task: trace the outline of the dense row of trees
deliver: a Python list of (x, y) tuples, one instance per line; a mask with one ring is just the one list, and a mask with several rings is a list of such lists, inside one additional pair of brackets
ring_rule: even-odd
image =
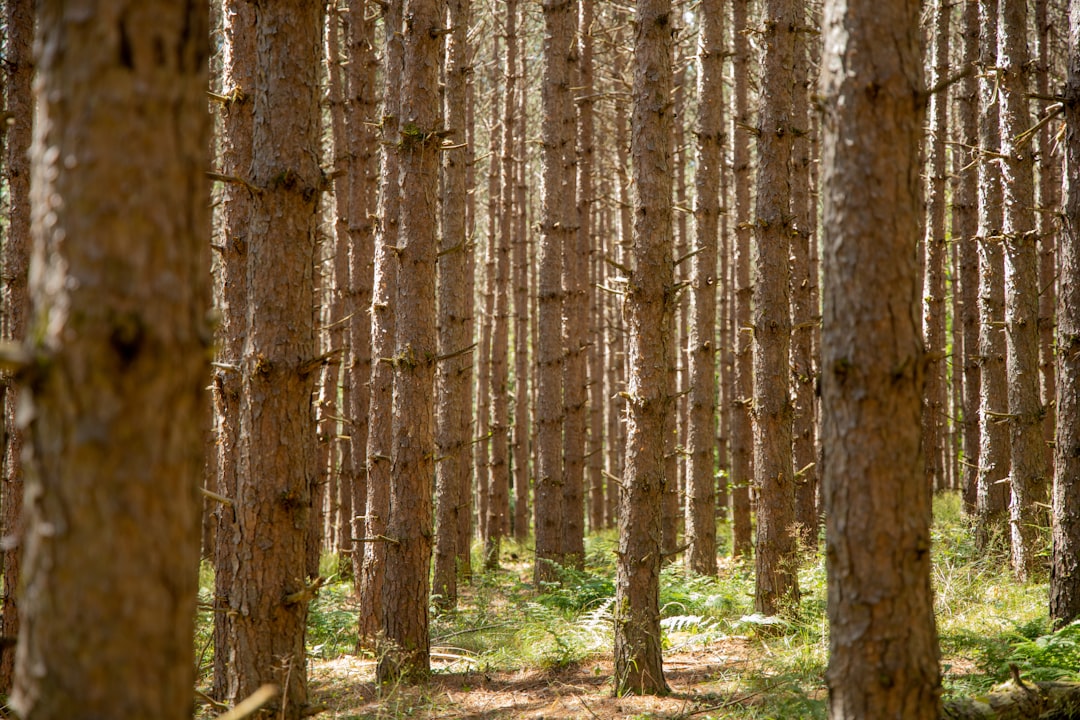
[(619, 528), (614, 654), (617, 692), (664, 693), (657, 584), (661, 565), (684, 553), (688, 571), (715, 575), (719, 551), (755, 560), (757, 610), (771, 616), (799, 606), (798, 563), (816, 548), (824, 516), (830, 604), (830, 711), (833, 717), (937, 717), (940, 680), (930, 581), (930, 491), (962, 491), (981, 547), (1007, 551), (1018, 581), (1040, 576), (1052, 527), (1050, 614), (1057, 624), (1080, 616), (1077, 387), (1080, 112), (1080, 4), (1072, 0), (1069, 42), (1059, 0), (936, 0), (924, 8), (899, 0), (836, 3), (638, 0), (635, 8), (588, 0), (523, 3), (224, 0), (206, 5), (108, 0), (85, 12), (51, 1), (5, 0), (3, 54), (5, 217), (3, 244), (4, 440), (2, 519), (5, 543), (3, 633), (18, 649), (2, 653), (0, 681), (24, 718), (190, 716), (199, 487), (203, 486), (202, 556), (214, 566), (214, 697), (233, 706), (267, 683), (280, 687), (276, 716), (300, 719), (309, 708), (304, 640), (308, 603), (320, 587), (319, 556), (335, 551), (362, 604), (358, 646), (377, 655), (379, 680), (421, 680), (429, 671), (428, 605), (452, 610), (479, 538), (485, 569), (499, 568), (503, 538), (533, 539), (538, 585), (583, 562), (585, 531)]

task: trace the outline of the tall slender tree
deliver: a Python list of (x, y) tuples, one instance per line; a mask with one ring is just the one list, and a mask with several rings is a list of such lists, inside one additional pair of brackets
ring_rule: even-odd
[(690, 414), (688, 431), (690, 466), (687, 476), (686, 535), (688, 545), (687, 564), (693, 572), (713, 576), (717, 575), (715, 497), (716, 429), (716, 323), (718, 223), (720, 212), (720, 177), (722, 172), (723, 116), (723, 54), (724, 40), (723, 7), (719, 0), (709, 0), (701, 4), (701, 22), (697, 58), (697, 85), (698, 107), (696, 134), (695, 216), (697, 253), (693, 259), (693, 286), (689, 349)]
[(659, 573), (661, 565), (661, 501), (665, 484), (676, 480), (665, 476), (665, 434), (674, 430), (669, 421), (673, 399), (667, 391), (667, 364), (671, 356), (675, 303), (672, 236), (672, 178), (667, 169), (671, 167), (673, 118), (670, 111), (673, 53), (671, 5), (669, 0), (638, 0), (634, 50), (632, 139), (634, 227), (632, 253), (633, 268), (628, 279), (624, 307), (628, 336), (628, 359), (626, 471), (620, 491), (615, 618), (615, 691), (648, 694), (666, 693), (669, 689), (664, 678), (659, 619)]
[[(945, 340), (946, 326), (945, 308), (947, 239), (946, 234), (946, 189), (947, 147), (946, 143), (948, 95), (944, 91), (933, 93), (929, 100), (928, 162), (927, 203), (929, 215), (924, 236), (925, 257), (923, 319), (924, 344), (927, 350), (926, 379), (922, 420), (927, 480), (935, 490), (945, 490), (945, 420), (947, 413), (945, 362), (947, 351)], [(932, 68), (930, 84), (935, 85), (944, 81), (948, 73), (949, 41), (951, 8), (945, 0), (937, 0), (933, 6), (933, 19), (929, 30)]]
[(731, 442), (731, 480), (733, 535), (733, 555), (737, 557), (749, 556), (752, 550), (752, 536), (750, 490), (753, 474), (752, 420), (750, 406), (753, 388), (752, 344), (750, 335), (752, 286), (750, 277), (751, 201), (751, 174), (749, 143), (750, 117), (748, 94), (750, 79), (749, 44), (747, 39), (748, 17), (751, 0), (739, 0), (733, 4), (732, 18), (734, 87), (733, 144), (733, 172), (735, 224), (735, 241), (732, 291), (734, 298), (733, 346), (735, 350), (734, 391), (732, 399)]
[[(32, 104), (34, 9), (30, 0), (9, 0), (5, 5), (4, 73), (0, 83), (7, 119), (0, 133), (0, 159), (7, 181), (8, 210), (7, 227), (0, 256), (3, 278), (0, 338), (9, 342), (22, 342), (25, 338), (29, 313), (28, 270), (31, 246), (30, 155), (33, 109)], [(23, 432), (17, 414), (20, 388), (7, 376), (3, 381), (3, 418), (4, 440), (0, 494), (0, 536), (11, 538), (22, 538), (23, 476)], [(21, 549), (17, 546), (3, 550), (2, 619), (4, 635), (9, 638), (17, 637), (20, 625), (17, 587), (20, 581)], [(0, 652), (0, 693), (9, 694), (12, 686), (14, 669), (14, 647), (9, 647)]]
[(977, 0), (965, 0), (962, 7), (961, 34), (961, 57), (963, 67), (971, 72), (957, 84), (956, 111), (956, 125), (959, 136), (952, 155), (954, 184), (952, 197), (954, 242), (958, 247), (959, 314), (953, 321), (961, 325), (962, 351), (961, 451), (963, 460), (961, 478), (965, 507), (972, 515), (975, 511), (979, 464), (980, 417), (979, 413), (981, 372), (979, 357), (979, 259), (976, 242), (978, 231), (978, 217), (976, 185), (978, 157), (976, 153), (979, 137), (978, 121), (979, 103), (978, 85), (974, 71), (978, 58), (979, 33)]
[(376, 230), (374, 259), (372, 304), (370, 309), (372, 362), (371, 366), (369, 418), (366, 455), (368, 463), (367, 492), (363, 541), (364, 551), (359, 591), (361, 611), (359, 618), (359, 645), (373, 647), (382, 631), (384, 611), (383, 591), (386, 567), (386, 536), (390, 505), (390, 495), (393, 370), (387, 359), (393, 357), (395, 345), (395, 310), (393, 295), (397, 280), (397, 264), (393, 258), (400, 231), (399, 159), (397, 149), (400, 114), (398, 91), (402, 79), (403, 47), (401, 38), (402, 8), (401, 3), (389, 3), (384, 10), (384, 86), (381, 128), (382, 148), (378, 209), (379, 225)]
[(1030, 148), (1020, 145), (1020, 137), (1031, 125), (1028, 103), (1029, 54), (1027, 44), (1027, 4), (1025, 0), (999, 0), (998, 45), (999, 86), (1002, 140), (1003, 231), (1005, 266), (1005, 320), (1008, 411), (1011, 463), (1010, 527), (1013, 569), (1019, 578), (1028, 579), (1038, 569), (1038, 526), (1045, 526), (1048, 473), (1042, 427), (1043, 415), (1040, 390), (1038, 312), (1039, 308), (1038, 243), (1034, 213), (1034, 165)]
[[(252, 245), (249, 231), (253, 194), (239, 182), (223, 183), (220, 193), (218, 219), (221, 236), (214, 262), (215, 305), (221, 317), (217, 335), (217, 349), (213, 380), (213, 399), (217, 434), (216, 491), (228, 498), (235, 498), (241, 388), (240, 365), (246, 333), (248, 298), (247, 255)], [(222, 7), (222, 95), (225, 99), (218, 138), (220, 171), (226, 176), (242, 178), (251, 171), (255, 84), (255, 15), (253, 6), (242, 0), (228, 0)], [(228, 564), (233, 543), (234, 512), (231, 506), (219, 503), (215, 508), (215, 569)], [(214, 656), (214, 696), (222, 699), (228, 695), (227, 653), (221, 651)], [(214, 641), (216, 647), (226, 648), (229, 639), (229, 623), (222, 613), (214, 613)], [(228, 595), (232, 580), (228, 572), (215, 572), (215, 606)]]
[(574, 32), (576, 21), (573, 2), (544, 4), (545, 31), (543, 53), (542, 102), (542, 134), (543, 138), (540, 243), (538, 253), (538, 336), (548, 340), (538, 343), (536, 385), (537, 459), (535, 491), (536, 580), (549, 581), (557, 578), (554, 563), (563, 563), (565, 552), (563, 542), (565, 509), (563, 454), (563, 344), (552, 339), (562, 338), (563, 258), (569, 249), (577, 221), (573, 210), (574, 182), (573, 156), (576, 118), (570, 90), (575, 73)]
[(209, 26), (207, 5), (115, 0), (96, 4), (93, 13), (76, 13), (64, 2), (37, 2), (37, 128), (32, 149), (34, 241), (31, 287), (33, 318), (25, 349), (34, 360), (28, 470), (20, 632), (12, 704), (21, 717), (37, 720), (82, 717), (189, 718), (194, 678), (193, 636), (199, 555), (199, 481), (204, 463), (209, 344), (209, 195), (206, 177), (210, 131), (206, 109)]
[(791, 117), (796, 24), (795, 3), (791, 0), (766, 0), (764, 7), (764, 40), (758, 134), (755, 242), (752, 247), (753, 276), (753, 301), (752, 305), (754, 457), (755, 486), (758, 492), (755, 609), (770, 616), (799, 602), (798, 565), (792, 447), (792, 406), (790, 394), (790, 346), (791, 324), (789, 285), (789, 260), (793, 219), (790, 206), (790, 167), (793, 132)]
[[(248, 306), (262, 311), (247, 313), (246, 337), (240, 362), (241, 390), (236, 486), (229, 546), (222, 549), (216, 571), (226, 579), (219, 589), (224, 607), (220, 614), (224, 677), (214, 683), (225, 691), (221, 699), (235, 704), (268, 681), (284, 686), (280, 712), (288, 718), (299, 718), (307, 706), (305, 636), (309, 590), (303, 582), (313, 486), (316, 479), (311, 405), (316, 359), (313, 273), (316, 249), (317, 202), (322, 183), (319, 153), (318, 67), (321, 51), (322, 8), (273, 1), (255, 8), (255, 77), (267, 78), (254, 95), (251, 182), (262, 191), (254, 195), (250, 217), (251, 252), (247, 253)], [(253, 547), (271, 546), (274, 552), (260, 554), (260, 563), (249, 560)]]
[(436, 465), (436, 525), (433, 591), (443, 608), (454, 608), (457, 602), (457, 566), (459, 513), (470, 511), (469, 497), (462, 497), (462, 475), (469, 472), (471, 456), (472, 405), (470, 380), (472, 329), (469, 322), (472, 294), (467, 292), (468, 255), (472, 249), (466, 233), (466, 129), (465, 98), (469, 69), (467, 38), (470, 4), (468, 0), (453, 0), (447, 7), (447, 25), (451, 31), (446, 37), (444, 123), (455, 145), (443, 153), (443, 198), (441, 208), (442, 234), (440, 255), (438, 259), (439, 354), (443, 359), (438, 368), (438, 401), (436, 407), (436, 442), (439, 461)]
[(1053, 543), (1050, 579), (1050, 615), (1055, 625), (1061, 626), (1080, 617), (1080, 455), (1080, 398), (1075, 390), (1080, 384), (1080, 0), (1071, 0), (1069, 7), (1070, 22), (1067, 81), (1064, 96), (1065, 123), (1064, 220), (1060, 248), (1060, 277), (1058, 290), (1057, 343), (1057, 374), (1058, 392), (1053, 499)]
[(901, 0), (830, 0), (825, 7), (822, 93), (824, 97), (823, 188), (824, 311), (822, 341), (822, 398), (830, 656), (827, 674), (830, 718), (902, 717), (936, 719), (940, 715), (938, 652), (930, 579), (930, 493), (922, 472), (920, 413), (924, 353), (921, 346), (915, 247), (920, 230), (921, 197), (919, 152), (924, 104), (917, 4)]
[(1008, 410), (1004, 327), (1004, 266), (1001, 237), (1002, 207), (1001, 166), (992, 156), (1000, 152), (1001, 139), (997, 74), (997, 47), (998, 0), (979, 0), (979, 63), (982, 70), (979, 83), (979, 129), (981, 154), (978, 179), (979, 319), (979, 353), (981, 365), (980, 398), (980, 443), (976, 503), (977, 520), (976, 537), (980, 546), (1004, 538), (1010, 463), (1010, 447), (1007, 424)]
[(383, 590), (384, 613), (382, 626), (387, 646), (379, 661), (376, 674), (380, 681), (421, 679), (430, 672), (428, 623), (429, 577), (432, 548), (432, 480), (434, 476), (434, 383), (437, 354), (435, 270), (437, 250), (437, 204), (441, 141), (439, 83), (440, 54), (445, 50), (441, 31), (445, 19), (438, 0), (407, 0), (403, 12), (403, 56), (399, 135), (401, 226), (395, 255), (398, 265), (397, 287), (394, 294), (395, 336), (390, 511), (387, 520), (386, 574)]

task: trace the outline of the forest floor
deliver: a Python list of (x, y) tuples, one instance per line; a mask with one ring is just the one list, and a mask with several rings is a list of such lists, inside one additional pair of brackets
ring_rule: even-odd
[[(318, 717), (337, 720), (465, 718), (483, 720), (559, 718), (610, 719), (825, 718), (827, 641), (824, 564), (820, 553), (810, 556), (800, 572), (801, 603), (797, 617), (781, 621), (753, 613), (753, 566), (722, 559), (718, 579), (688, 576), (677, 561), (662, 571), (661, 596), (665, 675), (672, 692), (664, 697), (613, 696), (611, 610), (614, 592), (614, 535), (604, 534), (588, 539), (585, 570), (565, 570), (562, 585), (532, 586), (530, 549), (505, 542), (500, 570), (478, 575), (462, 589), (457, 611), (432, 617), (432, 678), (420, 687), (375, 684), (373, 657), (354, 655), (357, 608), (349, 582), (329, 582), (312, 607), (309, 628), (309, 687), (312, 701), (326, 708)], [(935, 500), (933, 577), (945, 697), (981, 695), (1010, 677), (1009, 663), (1017, 664), (1025, 679), (1080, 679), (1080, 624), (1049, 634), (1046, 583), (1015, 584), (1004, 552), (977, 552), (955, 496), (943, 496)], [(208, 617), (200, 624), (200, 635), (208, 636)], [(332, 572), (334, 559), (328, 557), (323, 570)]]

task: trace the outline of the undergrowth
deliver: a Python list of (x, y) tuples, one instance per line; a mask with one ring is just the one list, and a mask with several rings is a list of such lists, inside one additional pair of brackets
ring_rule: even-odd
[[(723, 561), (718, 579), (689, 575), (679, 561), (666, 566), (661, 573), (661, 624), (665, 657), (719, 659), (694, 690), (740, 701), (713, 713), (695, 711), (696, 718), (825, 718), (824, 674), (828, 655), (825, 566), (820, 551), (804, 564), (799, 575), (802, 597), (796, 613), (783, 619), (762, 617), (753, 612), (753, 565)], [(615, 534), (607, 532), (588, 537), (583, 567), (560, 569), (560, 582), (537, 587), (532, 583), (531, 548), (504, 540), (501, 570), (479, 574), (462, 587), (457, 610), (431, 614), (432, 655), (437, 674), (533, 670), (552, 671), (584, 666), (597, 673), (609, 673), (615, 588)], [(1030, 679), (1080, 679), (1080, 623), (1050, 634), (1046, 613), (1046, 583), (1019, 585), (1011, 577), (1006, 554), (976, 550), (957, 496), (947, 495), (934, 499), (933, 578), (945, 695), (977, 695), (1008, 679), (1012, 662)], [(330, 660), (354, 653), (358, 607), (349, 582), (331, 581), (321, 590), (309, 613), (308, 651), (314, 659)], [(204, 675), (209, 666), (210, 611), (202, 611), (198, 620)], [(379, 717), (403, 717), (389, 694), (380, 706)], [(324, 559), (328, 572), (337, 566), (334, 558)], [(205, 572), (204, 588), (213, 583)]]

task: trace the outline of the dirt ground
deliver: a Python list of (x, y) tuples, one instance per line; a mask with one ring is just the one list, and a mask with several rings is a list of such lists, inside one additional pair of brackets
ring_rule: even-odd
[(313, 699), (326, 705), (326, 711), (318, 717), (338, 720), (398, 717), (485, 720), (506, 719), (541, 720), (591, 718), (595, 719), (648, 718), (737, 717), (741, 709), (744, 713), (765, 691), (739, 693), (736, 682), (746, 671), (752, 649), (746, 639), (732, 638), (705, 649), (665, 656), (665, 675), (673, 693), (665, 697), (613, 697), (611, 683), (613, 671), (610, 659), (599, 659), (560, 670), (486, 671), (482, 668), (460, 669), (460, 662), (449, 652), (433, 651), (433, 677), (424, 687), (379, 689), (374, 682), (374, 661), (348, 656), (312, 664), (310, 688)]

